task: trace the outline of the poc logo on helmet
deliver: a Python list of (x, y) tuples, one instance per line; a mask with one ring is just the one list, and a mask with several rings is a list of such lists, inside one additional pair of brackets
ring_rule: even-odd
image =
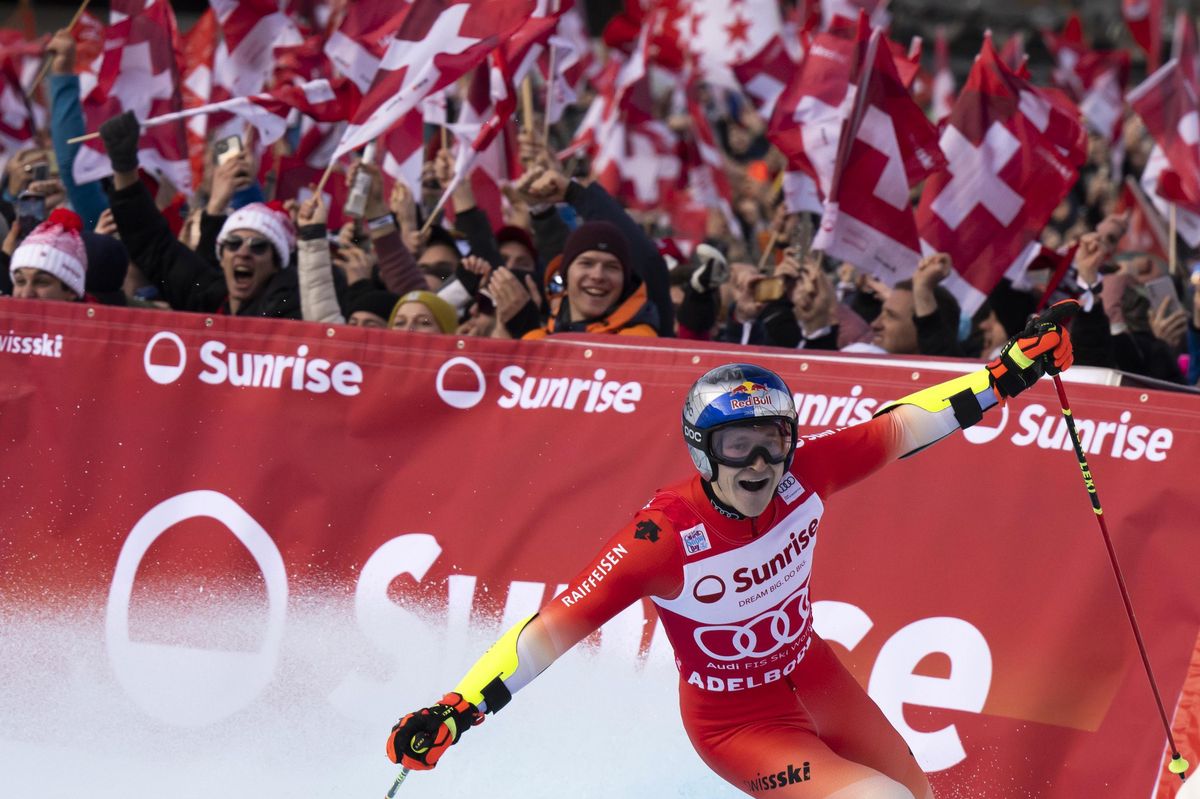
[(695, 442), (700, 443), (702, 439), (701, 433), (693, 428), (685, 426), (684, 429), (684, 434), (687, 439)]

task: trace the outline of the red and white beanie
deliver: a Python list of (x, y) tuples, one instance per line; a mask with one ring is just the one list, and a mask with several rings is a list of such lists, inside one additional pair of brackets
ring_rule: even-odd
[(49, 273), (60, 280), (80, 298), (85, 297), (86, 253), (81, 234), (82, 224), (80, 217), (74, 212), (64, 208), (55, 208), (45, 221), (38, 225), (17, 247), (10, 260), (10, 276), (18, 269), (31, 267)]
[(260, 234), (270, 241), (279, 255), (282, 266), (286, 268), (289, 264), (296, 240), (296, 232), (290, 216), (278, 200), (267, 203), (258, 202), (247, 204), (230, 214), (223, 225), (217, 240), (218, 258), (222, 243), (236, 230), (250, 230)]

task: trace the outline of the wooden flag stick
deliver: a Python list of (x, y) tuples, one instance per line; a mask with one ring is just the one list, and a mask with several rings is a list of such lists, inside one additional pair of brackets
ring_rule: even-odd
[[(36, 77), (27, 94), (32, 95), (35, 91), (48, 72), (53, 58), (45, 59)], [(66, 31), (71, 31), (81, 18), (91, 0), (82, 0), (82, 2), (69, 23), (66, 27)]]
[(437, 204), (419, 231), (419, 236), (424, 237), (434, 223), (443, 208), (450, 193), (445, 191), (442, 197)]
[(773, 253), (779, 235), (777, 230), (773, 230), (767, 244), (762, 253), (758, 265), (758, 270), (762, 273), (766, 268), (769, 256)]
[(314, 193), (316, 196), (320, 196), (335, 166), (336, 161), (332, 161), (327, 167), (317, 185)]
[(532, 78), (528, 73), (522, 82), (521, 89), (522, 110), (523, 122), (522, 126), (526, 133), (532, 134), (535, 128), (534, 117), (534, 108)]

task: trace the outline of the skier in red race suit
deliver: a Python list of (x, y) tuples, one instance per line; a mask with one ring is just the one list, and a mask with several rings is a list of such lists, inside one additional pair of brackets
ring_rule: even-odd
[(411, 769), (432, 769), (450, 746), (488, 713), (495, 713), (554, 660), (629, 605), (647, 596), (655, 603), (680, 668), (680, 707), (685, 729), (700, 757), (719, 775), (746, 794), (847, 799), (929, 799), (933, 790), (905, 742), (813, 628), (809, 589), (813, 553), (826, 497), (978, 420), (985, 411), (1033, 384), (1044, 373), (1054, 374), (1071, 366), (1072, 352), (1064, 321), (1078, 305), (1066, 300), (1033, 321), (984, 369), (937, 385), (884, 406), (870, 422), (799, 438), (793, 395), (779, 375), (758, 366), (731, 363), (706, 373), (692, 387), (683, 409), (683, 435), (699, 475), (657, 492), (549, 604), (505, 633), (438, 704), (403, 716), (386, 742), (389, 759)]

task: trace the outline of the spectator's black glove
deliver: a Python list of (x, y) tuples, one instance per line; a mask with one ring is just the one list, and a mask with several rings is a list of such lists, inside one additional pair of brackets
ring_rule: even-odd
[(730, 269), (726, 258), (717, 248), (705, 243), (701, 243), (696, 248), (695, 255), (699, 264), (690, 277), (690, 282), (693, 289), (700, 293), (705, 293), (718, 287), (727, 281), (730, 275)]
[(110, 159), (114, 172), (127, 172), (136, 171), (138, 167), (138, 142), (140, 131), (140, 124), (132, 111), (126, 111), (105, 121), (99, 128), (99, 133)]
[(482, 282), (481, 276), (465, 268), (461, 261), (455, 271), (454, 275), (468, 294), (473, 297), (479, 293)]

